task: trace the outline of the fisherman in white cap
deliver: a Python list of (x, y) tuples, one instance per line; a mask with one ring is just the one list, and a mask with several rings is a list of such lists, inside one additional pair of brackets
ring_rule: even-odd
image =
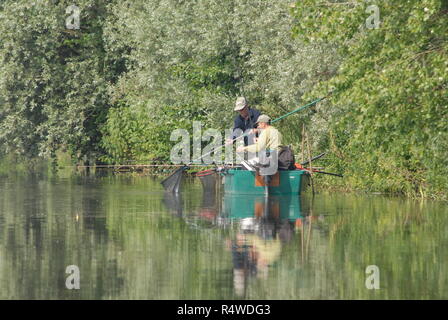
[(280, 151), (282, 136), (280, 132), (274, 127), (270, 123), (270, 117), (266, 115), (260, 115), (257, 120), (258, 128), (261, 129), (261, 133), (256, 143), (248, 146), (242, 146), (237, 148), (237, 152), (259, 152), (264, 150), (269, 151)]
[[(226, 143), (231, 144), (233, 140), (242, 134), (247, 132), (247, 130), (256, 129), (256, 124), (261, 112), (249, 106), (245, 97), (239, 97), (236, 101), (234, 110), (240, 114), (234, 118), (234, 122), (233, 133), (231, 138), (227, 139)], [(250, 135), (244, 137), (244, 144), (245, 146), (249, 145), (254, 136), (255, 131)]]
[(254, 170), (254, 167), (258, 167), (260, 175), (265, 177), (266, 184), (269, 184), (272, 175), (276, 173), (278, 169), (278, 154), (282, 146), (281, 144), (282, 136), (280, 132), (274, 127), (270, 123), (271, 120), (269, 116), (265, 115), (260, 115), (257, 122), (258, 128), (261, 132), (257, 142), (248, 146), (241, 146), (236, 149), (237, 153), (244, 152), (256, 153), (258, 156), (247, 161), (243, 160), (242, 163), (245, 168), (249, 170)]

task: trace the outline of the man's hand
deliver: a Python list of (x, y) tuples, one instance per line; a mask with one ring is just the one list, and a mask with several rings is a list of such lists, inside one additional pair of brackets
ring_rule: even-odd
[(225, 142), (225, 145), (229, 145), (233, 144), (234, 140), (233, 140), (229, 138), (227, 138)]
[(239, 152), (244, 152), (245, 151), (243, 146), (239, 146), (236, 150), (236, 152), (241, 153)]

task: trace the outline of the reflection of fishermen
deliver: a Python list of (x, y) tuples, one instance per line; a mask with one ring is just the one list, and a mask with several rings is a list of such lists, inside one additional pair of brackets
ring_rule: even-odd
[(255, 254), (255, 258), (257, 269), (257, 276), (260, 277), (266, 278), (268, 274), (268, 267), (272, 265), (279, 258), (281, 251), (281, 242), (277, 237), (269, 239), (264, 239), (257, 235), (248, 235), (248, 241), (252, 244)]
[(237, 234), (236, 240), (231, 242), (232, 259), (233, 263), (234, 286), (236, 294), (243, 297), (246, 286), (248, 276), (256, 273), (256, 265), (254, 259), (254, 255), (252, 251), (252, 246), (247, 242), (245, 234)]
[[(236, 236), (236, 240), (231, 242), (232, 257), (233, 262), (234, 286), (236, 294), (243, 297), (247, 285), (248, 277), (256, 275), (259, 277), (266, 278), (268, 274), (268, 268), (279, 258), (281, 251), (281, 241), (276, 235), (274, 230), (269, 230), (272, 232), (265, 232), (266, 227), (271, 228), (275, 228), (271, 221), (264, 221), (252, 218), (242, 219), (240, 224), (241, 230)], [(270, 226), (263, 226), (267, 223)]]
[[(248, 103), (244, 97), (239, 97), (236, 101), (234, 110), (240, 113), (234, 120), (234, 124), (233, 133), (231, 139), (226, 140), (229, 145), (233, 140), (248, 130), (256, 128), (256, 123), (261, 113), (257, 110), (249, 107)], [(247, 146), (249, 143), (249, 135), (244, 138), (244, 144)]]

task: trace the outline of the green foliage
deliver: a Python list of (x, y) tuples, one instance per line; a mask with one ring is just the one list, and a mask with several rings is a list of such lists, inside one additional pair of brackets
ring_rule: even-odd
[(85, 160), (115, 162), (126, 160), (168, 159), (173, 142), (169, 140), (171, 130), (179, 128), (191, 129), (193, 120), (201, 120), (204, 128), (226, 129), (232, 126), (234, 101), (237, 96), (245, 95), (251, 104), (274, 118), (334, 90), (334, 95), (314, 108), (287, 118), (276, 124), (283, 134), (285, 144), (292, 144), (296, 151), (300, 150), (302, 125), (306, 124), (312, 141), (314, 154), (320, 151), (330, 152), (327, 169), (346, 173), (345, 187), (446, 197), (448, 175), (447, 84), (447, 0), (412, 0), (396, 3), (376, 1), (380, 14), (379, 29), (368, 29), (365, 24), (371, 13), (365, 11), (372, 3), (359, 0), (329, 1), (305, 0), (292, 4), (289, 0), (271, 1), (238, 0), (230, 1), (127, 0), (123, 1), (79, 0), (77, 4), (81, 10), (81, 30), (68, 30), (65, 26), (67, 1), (57, 1), (49, 5), (42, 1), (6, 0), (0, 4), (0, 154), (31, 158), (39, 157), (58, 159), (57, 152), (68, 152), (74, 161)]
[[(318, 81), (329, 78), (335, 71), (340, 60), (334, 46), (325, 44), (306, 45), (292, 37), (291, 31), (294, 21), (290, 14), (290, 1), (264, 1), (242, 0), (226, 2), (212, 0), (197, 2), (182, 2), (169, 0), (149, 1), (138, 0), (134, 1), (124, 1), (113, 7), (113, 14), (105, 30), (106, 45), (109, 51), (125, 52), (128, 72), (111, 87), (113, 98), (131, 109), (140, 104), (145, 105), (148, 113), (154, 116), (157, 122), (147, 139), (168, 141), (166, 148), (147, 149), (148, 155), (167, 159), (173, 142), (169, 142), (169, 130), (177, 128), (167, 125), (166, 109), (180, 110), (184, 108), (197, 110), (179, 119), (191, 130), (192, 121), (201, 120), (205, 128), (225, 129), (232, 126), (234, 114), (233, 107), (237, 95), (245, 95), (252, 105), (274, 116), (284, 114), (304, 102), (301, 98), (302, 94), (310, 90)], [(301, 122), (308, 117), (308, 113), (303, 116), (294, 116), (279, 123), (288, 143), (297, 143), (301, 129)], [(159, 142), (152, 142), (153, 147)]]
[(0, 31), (2, 35), (0, 46), (0, 139), (3, 153), (22, 155), (30, 158), (42, 156), (55, 158), (56, 150), (61, 149), (69, 151), (74, 159), (80, 159), (84, 156), (93, 157), (101, 151), (98, 147), (101, 138), (99, 129), (106, 116), (109, 103), (106, 84), (108, 71), (105, 65), (111, 61), (105, 53), (102, 38), (102, 21), (105, 15), (105, 5), (102, 1), (86, 0), (76, 2), (81, 10), (80, 22), (81, 30), (70, 30), (66, 28), (65, 21), (68, 15), (64, 10), (73, 3), (69, 1), (59, 1), (51, 5), (41, 1), (33, 2), (22, 0), (4, 2), (0, 17)]
[(367, 29), (364, 22), (370, 14), (365, 12), (367, 5), (364, 1), (341, 2), (299, 1), (293, 9), (298, 22), (295, 28), (297, 38), (311, 43), (324, 40), (337, 44), (344, 58), (337, 75), (310, 92), (309, 97), (325, 93), (334, 88), (335, 94), (322, 110), (337, 109), (336, 113), (330, 113), (328, 124), (329, 135), (334, 137), (329, 146), (339, 158), (333, 160), (335, 169), (343, 171), (349, 176), (346, 182), (354, 188), (428, 195), (445, 194), (448, 183), (448, 132), (446, 122), (448, 111), (447, 81), (448, 73), (447, 13), (441, 0), (394, 2), (381, 1), (376, 3), (379, 7), (381, 23), (379, 29)]
[(183, 106), (177, 108), (161, 107), (157, 114), (150, 112), (154, 108), (149, 104), (141, 104), (133, 107), (125, 106), (110, 109), (107, 121), (103, 129), (103, 133), (102, 146), (107, 153), (101, 159), (106, 162), (123, 163), (127, 161), (136, 161), (143, 162), (147, 160), (163, 160), (168, 161), (171, 147), (170, 137), (171, 133), (174, 128), (179, 129), (183, 128), (191, 131), (191, 125), (182, 119), (192, 118), (201, 119), (198, 115), (195, 107)]

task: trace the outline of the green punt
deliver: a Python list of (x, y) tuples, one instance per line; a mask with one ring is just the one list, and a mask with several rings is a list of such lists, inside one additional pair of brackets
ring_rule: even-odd
[[(228, 170), (222, 173), (224, 180), (224, 192), (227, 194), (236, 194), (240, 195), (244, 194), (251, 195), (265, 195), (265, 188), (262, 179), (253, 171), (242, 170), (239, 168)], [(299, 170), (293, 170), (289, 171), (278, 171), (276, 175), (273, 178), (269, 186), (269, 195), (300, 195), (309, 184), (309, 174), (307, 171)]]

